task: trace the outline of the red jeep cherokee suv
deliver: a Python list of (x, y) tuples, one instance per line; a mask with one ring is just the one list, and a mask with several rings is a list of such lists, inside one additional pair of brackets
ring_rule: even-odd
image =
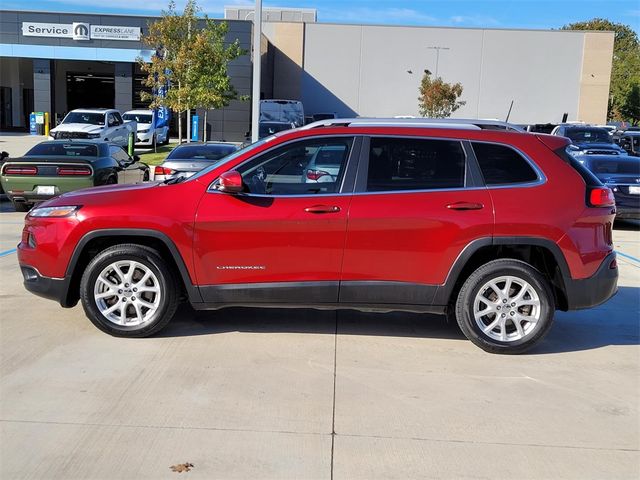
[(592, 307), (605, 301), (616, 292), (618, 271), (611, 241), (615, 208), (612, 193), (563, 150), (569, 142), (565, 138), (492, 129), (472, 123), (446, 124), (356, 119), (323, 122), (263, 139), (191, 177), (131, 186), (106, 186), (69, 193), (35, 207), (28, 215), (18, 252), (26, 289), (71, 308), (80, 300), (88, 317), (101, 330), (116, 336), (141, 337), (153, 334), (169, 323), (180, 301), (186, 298), (195, 309), (217, 309), (229, 306), (282, 306), (443, 313), (455, 318), (466, 336), (486, 352), (519, 353), (531, 347), (549, 331), (556, 309), (569, 310)]

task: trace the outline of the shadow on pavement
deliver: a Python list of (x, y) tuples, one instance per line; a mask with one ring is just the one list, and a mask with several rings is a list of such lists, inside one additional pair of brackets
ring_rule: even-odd
[[(338, 333), (342, 335), (361, 335), (466, 340), (456, 324), (447, 323), (445, 316), (397, 312), (389, 313), (367, 313), (348, 310), (332, 311), (320, 311), (308, 309), (282, 309), (230, 308), (214, 311), (195, 311), (185, 305), (178, 312), (175, 318), (158, 336), (165, 337), (204, 335), (235, 331), (263, 333), (300, 333), (335, 334), (337, 321)], [(557, 312), (554, 325), (545, 339), (528, 354), (548, 354), (589, 350), (612, 345), (640, 345), (640, 287), (621, 287), (615, 297), (604, 305), (593, 309), (574, 312)]]
[(185, 304), (178, 312), (170, 324), (157, 335), (164, 337), (169, 337), (213, 334), (234, 331), (264, 333), (299, 333), (334, 334), (336, 330), (336, 318), (338, 323), (338, 333), (345, 335), (368, 335), (398, 337), (415, 337), (457, 339), (465, 339), (458, 327), (447, 323), (444, 316), (398, 312), (384, 313), (366, 313), (349, 310), (327, 311), (307, 309), (251, 308), (232, 307), (215, 311), (195, 311)]

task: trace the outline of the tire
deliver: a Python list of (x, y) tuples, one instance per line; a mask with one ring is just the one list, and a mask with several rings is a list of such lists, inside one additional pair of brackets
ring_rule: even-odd
[[(554, 297), (548, 282), (540, 272), (527, 263), (513, 259), (498, 259), (481, 266), (466, 279), (458, 295), (455, 307), (456, 320), (466, 337), (477, 346), (489, 353), (508, 354), (518, 354), (526, 351), (538, 343), (548, 332), (552, 325), (555, 311)], [(512, 281), (509, 288), (508, 300), (505, 295), (508, 280)], [(495, 288), (487, 284), (494, 282)], [(483, 311), (490, 312), (483, 315)]]
[[(92, 323), (99, 329), (111, 335), (119, 337), (144, 337), (152, 335), (165, 327), (174, 315), (179, 302), (180, 290), (176, 280), (176, 275), (154, 249), (136, 244), (121, 244), (106, 249), (98, 254), (89, 264), (83, 273), (80, 285), (80, 296), (85, 313)], [(152, 272), (144, 283), (140, 282), (147, 272)], [(98, 277), (105, 278), (112, 287), (107, 287), (107, 283)], [(129, 273), (133, 266), (134, 270), (130, 277)], [(142, 306), (143, 302), (153, 307)], [(105, 298), (95, 298), (102, 294)], [(151, 292), (156, 288), (158, 293)], [(116, 269), (121, 272), (118, 276)], [(124, 320), (122, 304), (124, 306)]]
[(14, 207), (16, 212), (27, 212), (31, 209), (31, 205), (27, 204), (23, 202), (18, 202), (12, 201), (12, 203)]

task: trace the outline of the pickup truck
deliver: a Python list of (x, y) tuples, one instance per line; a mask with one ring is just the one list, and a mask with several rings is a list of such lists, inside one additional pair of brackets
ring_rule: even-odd
[(58, 139), (87, 139), (102, 140), (119, 145), (123, 147), (127, 146), (130, 133), (137, 134), (137, 125), (135, 121), (124, 121), (119, 111), (114, 109), (96, 108), (98, 109), (79, 109), (73, 110), (67, 114), (60, 125), (50, 131), (50, 137), (55, 140)]

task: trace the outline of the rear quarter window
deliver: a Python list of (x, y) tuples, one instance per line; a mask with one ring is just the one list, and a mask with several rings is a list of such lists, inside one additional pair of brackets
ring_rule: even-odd
[(483, 176), (486, 184), (490, 186), (519, 184), (535, 182), (539, 179), (538, 174), (531, 165), (520, 153), (513, 149), (504, 145), (476, 142), (472, 142), (472, 146)]

